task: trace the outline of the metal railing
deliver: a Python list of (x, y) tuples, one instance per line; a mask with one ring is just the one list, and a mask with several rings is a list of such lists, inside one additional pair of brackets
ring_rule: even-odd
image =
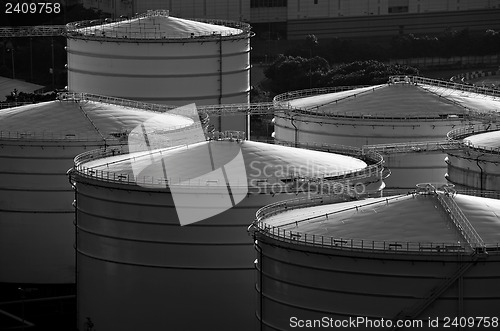
[(58, 95), (58, 100), (70, 102), (89, 101), (104, 103), (125, 107), (139, 109), (161, 113), (167, 113), (173, 115), (189, 116), (193, 118), (198, 117), (202, 124), (208, 123), (209, 119), (208, 113), (198, 107), (195, 109), (198, 111), (188, 114), (184, 109), (180, 112), (176, 110), (181, 107), (173, 105), (158, 104), (114, 97), (87, 93), (67, 92), (60, 92)]
[[(105, 103), (125, 107), (145, 110), (173, 116), (189, 115), (194, 118), (198, 117), (201, 121), (193, 124), (173, 126), (168, 126), (166, 130), (154, 132), (157, 136), (165, 133), (171, 134), (178, 132), (186, 132), (206, 126), (209, 120), (208, 114), (201, 110), (186, 115), (183, 110), (180, 115), (176, 111), (177, 106), (162, 105), (142, 102), (106, 96), (83, 93), (63, 92), (58, 94), (58, 101), (63, 102), (77, 103), (87, 101)], [(105, 141), (114, 144), (118, 142), (126, 141), (130, 132), (129, 130), (118, 130), (114, 132), (107, 133), (106, 136), (98, 137), (93, 133), (58, 132), (36, 131), (0, 131), (0, 139), (14, 139), (22, 141), (36, 140), (37, 141)], [(92, 120), (86, 115), (84, 110), (85, 117), (92, 123)]]
[(397, 241), (379, 241), (336, 237), (311, 234), (283, 229), (279, 227), (271, 226), (264, 222), (254, 222), (253, 227), (267, 237), (291, 243), (320, 247), (332, 248), (346, 250), (382, 252), (385, 253), (406, 253), (410, 252), (422, 254), (445, 253), (457, 254), (458, 253), (465, 253), (468, 247), (464, 245), (451, 242), (436, 243)]
[(384, 144), (366, 145), (362, 146), (363, 152), (369, 151), (373, 151), (384, 155), (397, 154), (412, 153), (416, 153), (423, 152), (421, 153), (436, 152), (444, 152), (461, 149), (463, 146), (462, 142), (449, 140), (445, 140), (441, 141), (422, 141), (412, 142), (398, 143)]
[(91, 101), (111, 104), (125, 107), (141, 109), (153, 111), (162, 112), (168, 111), (178, 107), (178, 106), (158, 104), (143, 102), (115, 97), (87, 93), (67, 92), (59, 92), (58, 95), (58, 100), (63, 101), (75, 102), (82, 101)]
[(461, 142), (463, 148), (471, 149), (479, 151), (482, 153), (489, 154), (500, 155), (500, 147), (496, 147), (479, 145), (474, 144), (468, 140), (464, 141), (463, 139), (473, 135), (490, 132), (498, 131), (500, 137), (500, 123), (488, 123), (486, 124), (477, 124), (458, 128), (451, 131), (447, 133), (447, 139), (450, 141), (457, 141)]
[(38, 102), (6, 102), (4, 103), (0, 103), (0, 109), (4, 109), (17, 107), (27, 105), (34, 104)]
[[(497, 97), (500, 97), (500, 90), (487, 87), (477, 86), (468, 84), (456, 83), (456, 82), (437, 79), (428, 78), (419, 76), (409, 76), (410, 83), (428, 85), (437, 87), (441, 87), (465, 92), (469, 92), (486, 95)], [(400, 76), (390, 76), (404, 81), (406, 76), (398, 75)]]
[[(460, 114), (413, 114), (409, 115), (405, 114), (401, 114), (393, 115), (372, 113), (368, 114), (360, 112), (333, 112), (318, 109), (327, 104), (332, 104), (338, 101), (354, 97), (361, 94), (374, 91), (376, 88), (340, 98), (323, 104), (309, 107), (296, 107), (291, 105), (288, 101), (300, 98), (361, 88), (368, 86), (353, 86), (351, 87), (338, 87), (302, 90), (284, 93), (277, 96), (273, 99), (274, 106), (277, 110), (290, 111), (294, 114), (331, 118), (366, 119), (396, 121), (406, 121), (410, 120), (429, 121), (443, 120), (447, 121), (466, 117), (476, 119), (496, 121), (500, 118), (500, 112), (493, 110), (482, 110), (466, 107), (458, 103), (455, 104), (463, 108), (464, 113)], [(407, 84), (424, 85), (442, 88), (452, 89), (456, 91), (466, 91), (494, 97), (500, 97), (500, 90), (473, 86), (435, 79), (428, 78), (417, 76), (409, 76), (399, 75), (399, 76), (389, 76), (389, 83), (400, 83)]]
[(458, 206), (452, 197), (452, 194), (446, 193), (442, 194), (437, 194), (436, 196), (438, 201), (441, 205), (459, 232), (470, 246), (473, 250), (478, 249), (484, 250), (485, 246), (485, 243), (462, 211)]
[(0, 131), (0, 139), (5, 140), (15, 140), (20, 142), (27, 141), (48, 141), (53, 142), (57, 141), (76, 142), (102, 142), (106, 141), (110, 143), (123, 141), (123, 136), (128, 133), (120, 132), (112, 133), (104, 139), (96, 133), (88, 134), (76, 134), (73, 132), (63, 133), (65, 132), (40, 132), (26, 131), (22, 132), (6, 131)]
[(291, 100), (313, 96), (346, 91), (362, 88), (370, 87), (370, 85), (358, 85), (356, 86), (340, 86), (332, 87), (316, 88), (300, 90), (295, 91), (287, 92), (277, 95), (273, 99), (273, 103), (279, 105), (283, 102), (291, 101)]
[[(259, 187), (254, 187), (256, 183), (249, 178), (243, 183), (235, 183), (235, 185), (248, 186), (249, 191), (256, 190), (260, 193), (264, 192), (271, 193), (317, 191), (333, 193), (350, 191), (356, 194), (356, 185), (368, 178), (381, 179), (383, 168), (383, 158), (378, 154), (373, 152), (363, 153), (361, 149), (338, 145), (319, 145), (307, 144), (307, 148), (320, 151), (331, 152), (363, 158), (371, 164), (364, 168), (319, 174), (315, 176), (306, 175), (299, 172), (288, 174), (284, 173), (282, 177), (276, 178), (282, 181), (271, 184), (257, 180)], [(193, 180), (189, 178), (170, 178), (146, 176), (139, 178), (128, 172), (120, 173), (102, 170), (98, 170), (94, 167), (89, 167), (85, 165), (91, 161), (117, 155), (128, 154), (128, 146), (117, 146), (98, 150), (94, 150), (78, 155), (74, 160), (73, 174), (96, 179), (103, 181), (163, 187), (167, 185), (207, 186), (206, 181)], [(236, 131), (227, 131), (223, 133), (212, 133), (208, 135), (208, 140), (243, 140), (245, 133)], [(160, 156), (167, 150), (183, 146), (182, 141), (178, 144), (152, 151), (143, 151), (151, 157)], [(141, 152), (131, 154), (119, 161), (132, 160), (142, 156)], [(103, 160), (102, 164), (107, 166), (111, 164)], [(300, 146), (305, 147), (306, 143)]]
[[(482, 252), (486, 251), (500, 253), (500, 243), (493, 243), (485, 244), (457, 205), (449, 194), (452, 190), (446, 189), (452, 185), (444, 184), (445, 190), (434, 184), (424, 184), (429, 186), (422, 186), (417, 190), (405, 193), (401, 190), (384, 190), (380, 192), (361, 194), (357, 198), (379, 197), (383, 195), (386, 199), (372, 203), (366, 203), (350, 207), (340, 211), (356, 210), (364, 206), (376, 204), (388, 204), (393, 200), (399, 199), (410, 195), (418, 198), (423, 194), (437, 197), (444, 206), (445, 210), (453, 217), (452, 221), (468, 240), (464, 243), (450, 242), (439, 243), (433, 242), (378, 241), (318, 235), (286, 229), (283, 227), (297, 225), (302, 222), (322, 218), (327, 219), (339, 211), (319, 214), (275, 226), (268, 224), (268, 218), (293, 210), (353, 200), (351, 196), (343, 194), (318, 196), (281, 201), (262, 207), (257, 211), (255, 222), (249, 227), (249, 231), (259, 232), (265, 236), (291, 243), (298, 243), (306, 245), (352, 250), (362, 250), (392, 252), (413, 252), (425, 254), (432, 253), (475, 253), (478, 249)], [(453, 191), (458, 194), (463, 191)]]
[[(93, 40), (118, 40), (121, 42), (129, 40), (134, 42), (138, 40), (145, 41), (176, 42), (181, 41), (218, 40), (221, 38), (228, 39), (243, 39), (248, 38), (253, 35), (249, 24), (241, 22), (227, 20), (203, 19), (190, 18), (189, 20), (233, 29), (229, 30), (227, 29), (215, 30), (205, 33), (199, 32), (190, 32), (183, 33), (165, 32), (160, 25), (153, 24), (149, 25), (134, 23), (134, 26), (127, 26), (127, 23), (132, 24), (132, 21), (140, 21), (145, 18), (152, 17), (169, 17), (168, 10), (148, 10), (147, 12), (130, 18), (114, 20), (109, 19), (101, 20), (92, 20), (73, 22), (66, 25), (66, 35), (73, 38)], [(135, 30), (139, 27), (139, 31)]]

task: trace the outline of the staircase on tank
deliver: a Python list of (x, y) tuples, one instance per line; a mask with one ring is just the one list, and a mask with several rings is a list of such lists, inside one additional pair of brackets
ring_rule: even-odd
[[(456, 203), (454, 199), (455, 191), (451, 185), (445, 184), (440, 186), (433, 184), (428, 183), (417, 185), (419, 191), (434, 196), (462, 237), (470, 248), (469, 261), (461, 263), (459, 268), (451, 275), (429, 290), (427, 294), (411, 307), (401, 310), (391, 321), (406, 320), (416, 320), (424, 310), (434, 302), (448, 289), (468, 271), (481, 258), (487, 258), (486, 246), (484, 242), (465, 215)], [(395, 325), (390, 330), (398, 330), (401, 328)]]

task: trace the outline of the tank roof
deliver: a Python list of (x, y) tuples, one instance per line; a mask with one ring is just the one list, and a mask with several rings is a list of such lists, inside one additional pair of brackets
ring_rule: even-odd
[(450, 100), (449, 100), (427, 90), (419, 85), (403, 83), (398, 83), (394, 84), (386, 84), (369, 87), (356, 88), (352, 90), (300, 98), (288, 101), (291, 106), (310, 110), (310, 111), (337, 115), (356, 116), (387, 117), (436, 117), (440, 118), (452, 115), (461, 115), (466, 113), (466, 109)]
[(491, 131), (478, 134), (472, 135), (464, 139), (464, 142), (468, 143), (476, 147), (480, 147), (491, 149), (496, 149), (500, 148), (500, 130), (498, 131)]
[[(209, 20), (205, 21), (190, 19), (184, 19), (170, 16), (167, 10), (154, 10), (134, 17), (130, 19), (107, 23), (104, 21), (97, 25), (95, 21), (77, 22), (68, 25), (69, 32), (93, 37), (140, 39), (178, 39), (195, 38), (211, 36), (232, 36), (242, 34), (247, 27), (242, 23), (227, 21), (221, 21)], [(227, 26), (223, 24), (240, 26), (244, 29)]]
[[(437, 200), (433, 195), (408, 194), (389, 197), (370, 198), (362, 200), (320, 205), (286, 211), (267, 217), (264, 222), (271, 226), (277, 226), (285, 230), (347, 240), (351, 239), (382, 242), (457, 243), (464, 241)], [(500, 242), (500, 200), (456, 194), (453, 198), (485, 243), (495, 244)]]
[[(240, 151), (243, 158), (247, 176), (248, 185), (258, 185), (257, 181), (264, 180), (267, 184), (282, 183), (281, 179), (285, 179), (301, 177), (312, 177), (319, 178), (331, 176), (336, 176), (349, 172), (363, 169), (368, 166), (364, 161), (350, 156), (296, 148), (251, 141), (243, 141), (213, 140), (195, 143), (190, 145), (180, 146), (147, 152), (139, 152), (96, 159), (80, 164), (86, 168), (134, 177), (134, 169), (149, 167), (150, 171), (142, 172), (145, 176), (151, 176), (155, 178), (165, 178), (162, 166), (166, 165), (169, 170), (166, 175), (171, 183), (187, 180), (193, 178), (202, 182), (211, 180), (212, 171), (226, 165), (237, 156)], [(213, 167), (207, 168), (207, 159), (209, 153), (213, 163)]]
[(70, 100), (56, 100), (0, 110), (0, 139), (10, 138), (33, 139), (64, 139), (68, 138), (90, 140), (97, 140), (118, 138), (129, 132), (140, 124), (148, 120), (148, 126), (161, 128), (162, 130), (186, 127), (195, 124), (192, 119), (179, 115), (161, 113), (99, 102), (83, 100), (78, 101)]
[(475, 110), (484, 111), (491, 111), (495, 112), (500, 113), (500, 98), (493, 96), (484, 94), (476, 93), (465, 91), (456, 90), (448, 88), (446, 89), (442, 88), (439, 92), (440, 96), (449, 99), (458, 104), (464, 107)]

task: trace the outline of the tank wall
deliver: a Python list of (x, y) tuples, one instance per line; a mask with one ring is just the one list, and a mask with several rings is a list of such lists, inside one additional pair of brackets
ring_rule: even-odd
[(446, 159), (447, 167), (447, 174), (446, 178), (451, 182), (459, 186), (476, 189), (488, 190), (492, 190), (496, 191), (500, 190), (500, 157), (497, 155), (491, 155), (479, 154), (473, 151), (469, 151), (469, 153), (458, 153), (448, 154)]
[[(459, 267), (457, 257), (403, 256), (405, 255), (359, 253), (351, 254), (340, 251), (330, 251), (277, 242), (269, 238), (258, 235), (258, 246), (262, 253), (257, 253), (259, 274), (257, 279), (259, 307), (262, 307), (262, 320), (266, 330), (272, 327), (285, 330), (290, 328), (290, 318), (294, 316), (304, 319), (320, 319), (325, 316), (341, 320), (363, 316), (374, 318), (394, 319), (402, 309), (410, 308), (428, 295), (434, 288), (456, 272)], [(500, 303), (500, 269), (498, 256), (490, 256), (487, 261), (479, 262), (466, 272), (463, 279), (464, 307), (464, 316), (473, 316), (480, 313), (491, 316), (496, 316), (492, 303)], [(429, 317), (458, 316), (458, 286), (454, 284), (418, 317), (425, 320)]]
[[(254, 258), (253, 242), (246, 230), (254, 219), (257, 209), (265, 205), (286, 199), (300, 197), (306, 194), (261, 194), (251, 195), (230, 210), (198, 223), (181, 227), (169, 191), (150, 191), (129, 186), (77, 179), (77, 264), (78, 274), (77, 285), (79, 293), (78, 302), (78, 324), (81, 328), (88, 316), (100, 330), (139, 330), (146, 321), (158, 329), (253, 330), (255, 321)], [(108, 307), (114, 307), (114, 312), (108, 312)]]
[(412, 154), (402, 154), (384, 155), (384, 167), (389, 168), (391, 172), (390, 176), (384, 180), (386, 187), (395, 188), (403, 188), (414, 189), (416, 184), (427, 182), (441, 182), (445, 181), (445, 176), (447, 171), (447, 167), (445, 161), (446, 154), (442, 153), (416, 153)]
[[(445, 140), (447, 133), (456, 127), (471, 122), (458, 120), (420, 121), (416, 120), (400, 121), (361, 119), (336, 119), (313, 116), (294, 116), (293, 124), (290, 115), (276, 114), (275, 127), (275, 138), (279, 140), (306, 143), (318, 143), (335, 144), (360, 147), (364, 145), (398, 143), (414, 141), (430, 141)], [(411, 154), (402, 154), (384, 155), (385, 166), (391, 170), (391, 174), (385, 181), (387, 188), (414, 188), (416, 183), (433, 181), (440, 182), (444, 180), (447, 166), (444, 160), (447, 154), (441, 153), (413, 153)]]
[(294, 125), (298, 128), (297, 139), (302, 142), (333, 143), (360, 147), (364, 145), (427, 140), (442, 140), (446, 138), (447, 133), (457, 126), (461, 126), (470, 123), (469, 121), (453, 120), (426, 121), (412, 120), (370, 120), (365, 118), (343, 119), (338, 119), (314, 116), (294, 116), (293, 125), (290, 115), (281, 115), (277, 113), (275, 116), (275, 135), (277, 140), (294, 141), (296, 136)]
[[(65, 172), (73, 165), (73, 157), (86, 150), (85, 143), (57, 142), (43, 142), (15, 141), (1, 141), (0, 156), (0, 264), (2, 268), (0, 275), (0, 282), (21, 283), (75, 283), (74, 232), (74, 209), (72, 205), (74, 194)], [(88, 149), (97, 148), (100, 144), (88, 142)]]
[(70, 91), (109, 95), (172, 104), (186, 104), (192, 102), (203, 104), (215, 104), (219, 103), (220, 87), (220, 80), (222, 76), (222, 98), (235, 98), (241, 102), (247, 102), (249, 93), (249, 76), (250, 68), (249, 57), (250, 45), (248, 39), (232, 40), (223, 40), (221, 49), (220, 43), (211, 41), (179, 43), (128, 43), (85, 41), (78, 39), (68, 39), (68, 86)]

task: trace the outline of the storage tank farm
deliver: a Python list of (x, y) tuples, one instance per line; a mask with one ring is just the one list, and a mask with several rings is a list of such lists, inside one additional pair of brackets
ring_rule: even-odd
[[(249, 103), (250, 81), (250, 38), (252, 33), (248, 24), (239, 22), (218, 20), (186, 19), (169, 16), (169, 10), (150, 10), (145, 13), (129, 19), (114, 21), (109, 20), (75, 22), (67, 25), (68, 91), (100, 94), (148, 102), (182, 106), (191, 103), (202, 105)], [(247, 131), (245, 113), (240, 116), (231, 116), (221, 117), (214, 114), (211, 123), (216, 131), (231, 130)]]
[(457, 188), (484, 191), (500, 191), (500, 123), (484, 124), (458, 128), (448, 133), (448, 138), (452, 141), (456, 141), (461, 142), (463, 147), (457, 150), (448, 151), (448, 155), (445, 160), (448, 166), (448, 171), (445, 177), (449, 182), (454, 184)]
[[(381, 156), (376, 153), (363, 154), (361, 150), (344, 147), (322, 147), (312, 150), (245, 140), (242, 132), (228, 132), (211, 134), (206, 140), (172, 148), (121, 154), (121, 149), (87, 152), (78, 156), (69, 175), (76, 191), (77, 265), (77, 286), (78, 328), (83, 329), (88, 318), (100, 330), (127, 330), (150, 329), (181, 330), (255, 330), (255, 278), (253, 242), (247, 231), (258, 209), (267, 204), (287, 199), (317, 195), (320, 189), (349, 193), (354, 196), (363, 188), (373, 193), (383, 188)], [(182, 224), (183, 211), (195, 212), (199, 209), (201, 215), (214, 215), (197, 223)], [(213, 197), (227, 197), (228, 191), (229, 182), (233, 203), (228, 205)], [(223, 168), (230, 181), (221, 179), (215, 170)], [(247, 174), (234, 180), (235, 173), (243, 170)], [(214, 164), (207, 169), (206, 164), (210, 158)], [(141, 172), (134, 171), (134, 165), (140, 165)], [(187, 198), (177, 201), (179, 195)]]
[(333, 328), (354, 327), (366, 330), (431, 330), (449, 328), (453, 320), (472, 329), (480, 330), (476, 316), (486, 316), (498, 326), (498, 305), (500, 301), (500, 227), (497, 216), (500, 211), (500, 200), (457, 193), (450, 184), (427, 183), (406, 194), (388, 194), (383, 197), (369, 197), (355, 201), (343, 200), (340, 196), (330, 196), (319, 199), (291, 200), (266, 206), (258, 211), (256, 220), (251, 228), (255, 241), (258, 275), (256, 282), (259, 303), (256, 312), (262, 330), (287, 330), (301, 326)]
[[(0, 110), (0, 283), (64, 284), (75, 283), (74, 234), (74, 194), (66, 173), (72, 166), (74, 157), (83, 152), (98, 148), (128, 144), (128, 135), (136, 126), (148, 120), (149, 127), (164, 131), (192, 128), (196, 132), (201, 126), (199, 118), (196, 123), (192, 118), (142, 109), (144, 105), (138, 102), (85, 94), (63, 93), (58, 100)], [(203, 123), (205, 127), (208, 120), (205, 116)]]
[[(390, 79), (388, 83), (372, 86), (304, 90), (286, 93), (274, 97), (275, 111), (275, 137), (277, 141), (341, 144), (368, 148), (373, 145), (378, 145), (379, 151), (383, 152), (382, 145), (388, 145), (386, 150), (409, 142), (438, 141), (445, 140), (448, 132), (458, 127), (495, 121), (498, 114), (498, 96), (469, 92), (469, 86), (420, 77), (396, 76)], [(386, 180), (387, 188), (413, 188), (416, 183), (428, 181), (442, 182), (446, 173), (445, 152), (431, 151), (415, 148), (411, 153), (384, 153), (386, 167), (390, 169), (392, 175)]]

